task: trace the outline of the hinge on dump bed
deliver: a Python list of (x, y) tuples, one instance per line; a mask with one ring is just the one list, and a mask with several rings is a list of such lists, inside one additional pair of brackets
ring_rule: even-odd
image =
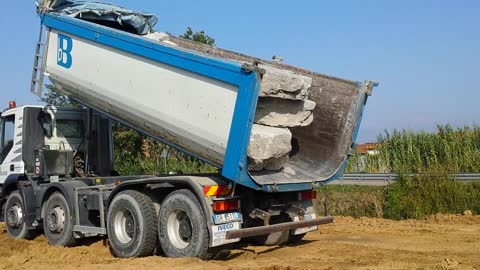
[(255, 62), (252, 64), (244, 63), (242, 66), (242, 70), (245, 72), (251, 73), (252, 72), (257, 72), (261, 75), (264, 75), (266, 72), (266, 70), (259, 67), (259, 62)]
[(365, 95), (370, 96), (371, 96), (373, 92), (373, 88), (378, 86), (379, 84), (380, 83), (368, 80), (364, 82), (364, 91)]

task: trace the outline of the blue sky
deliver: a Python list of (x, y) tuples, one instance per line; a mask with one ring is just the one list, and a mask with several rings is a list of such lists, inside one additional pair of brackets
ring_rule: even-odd
[[(208, 34), (216, 38), (218, 46), (263, 58), (269, 58), (274, 55), (281, 55), (287, 63), (303, 67), (327, 74), (360, 81), (368, 79), (381, 82), (368, 103), (358, 142), (373, 141), (379, 133), (386, 129), (400, 128), (434, 130), (436, 123), (450, 123), (457, 126), (479, 123), (480, 109), (480, 91), (477, 80), (480, 73), (480, 1), (471, 0), (375, 1), (341, 0), (329, 1), (307, 0), (287, 1), (255, 0), (233, 1), (189, 1), (185, 0), (165, 1), (113, 0), (112, 2), (136, 10), (148, 11), (157, 15), (160, 19), (156, 29), (180, 35), (188, 25), (197, 30), (206, 30)], [(4, 12), (0, 18), (1, 43), (0, 58), (0, 101), (7, 105), (8, 100), (14, 99), (21, 104), (38, 103), (38, 98), (29, 92), (34, 49), (40, 23), (35, 12), (34, 0), (6, 1), (2, 5)]]

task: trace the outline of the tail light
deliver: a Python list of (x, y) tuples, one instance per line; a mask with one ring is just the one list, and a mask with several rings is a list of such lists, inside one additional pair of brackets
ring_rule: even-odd
[(317, 195), (316, 191), (312, 190), (313, 191), (308, 191), (300, 192), (298, 198), (299, 201), (313, 200), (316, 199), (316, 195)]
[(216, 212), (225, 212), (229, 211), (238, 210), (240, 207), (240, 201), (238, 200), (227, 200), (225, 201), (217, 201), (213, 202), (213, 210)]

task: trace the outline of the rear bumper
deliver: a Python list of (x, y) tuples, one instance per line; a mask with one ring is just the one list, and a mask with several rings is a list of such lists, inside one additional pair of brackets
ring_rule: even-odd
[(292, 222), (276, 224), (267, 226), (254, 227), (231, 231), (226, 232), (226, 239), (233, 239), (249, 237), (268, 234), (278, 232), (284, 231), (321, 225), (333, 223), (334, 218), (329, 216), (330, 217), (325, 217), (317, 219), (305, 221)]

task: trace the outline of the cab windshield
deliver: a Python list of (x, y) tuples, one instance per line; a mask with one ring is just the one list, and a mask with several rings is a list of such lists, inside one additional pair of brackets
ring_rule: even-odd
[(12, 116), (8, 116), (1, 119), (0, 126), (1, 133), (0, 134), (0, 150), (1, 148), (0, 157), (0, 163), (4, 163), (3, 162), (5, 158), (13, 147), (14, 137), (15, 117), (13, 114)]

